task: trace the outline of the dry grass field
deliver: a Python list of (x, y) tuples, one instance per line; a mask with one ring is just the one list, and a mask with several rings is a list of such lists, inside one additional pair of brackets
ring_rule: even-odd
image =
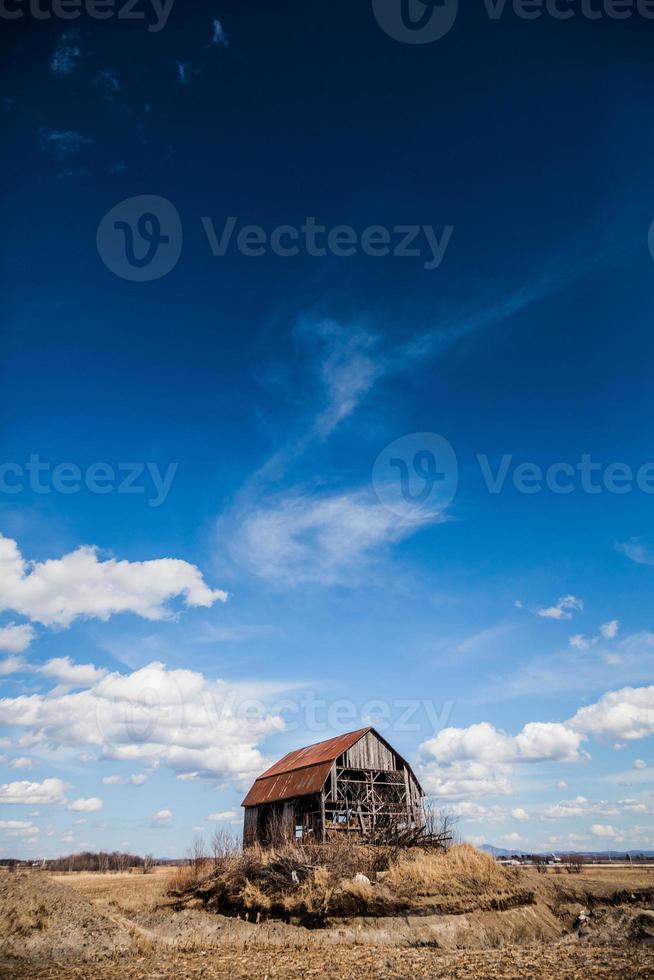
[[(477, 856), (462, 851), (440, 867), (413, 854), (401, 860), (392, 873), (363, 890), (412, 894), (409, 906), (401, 915), (342, 914), (340, 899), (323, 928), (309, 929), (270, 918), (257, 924), (254, 911), (248, 918), (218, 914), (196, 897), (180, 900), (180, 873), (174, 869), (158, 869), (154, 874), (91, 874), (49, 875), (43, 872), (0, 873), (0, 974), (2, 978), (113, 980), (216, 978), (288, 978), (337, 976), (343, 978), (411, 978), (502, 980), (604, 980), (654, 977), (654, 867), (588, 866), (577, 876), (550, 868), (543, 875), (530, 868), (503, 869), (481, 857), (478, 868), (487, 869), (487, 881), (469, 879)], [(498, 892), (513, 899), (492, 907)]]

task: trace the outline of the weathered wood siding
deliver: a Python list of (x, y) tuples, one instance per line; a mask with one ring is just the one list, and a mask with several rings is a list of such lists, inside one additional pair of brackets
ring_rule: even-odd
[(244, 808), (244, 820), (243, 843), (245, 847), (251, 846), (257, 841), (258, 833), (258, 807), (254, 806)]
[(342, 764), (345, 768), (381, 770), (395, 770), (403, 768), (395, 753), (390, 749), (372, 732), (368, 732), (354, 745), (341, 756)]

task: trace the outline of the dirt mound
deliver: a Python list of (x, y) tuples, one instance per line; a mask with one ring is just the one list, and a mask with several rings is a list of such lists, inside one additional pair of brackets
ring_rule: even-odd
[(84, 959), (112, 956), (129, 948), (131, 944), (130, 933), (125, 927), (97, 911), (91, 902), (71, 889), (53, 882), (44, 874), (36, 873), (24, 875), (3, 873), (0, 879), (0, 950), (3, 954), (30, 958), (65, 959), (71, 956)]
[(484, 910), (502, 911), (531, 904), (534, 892), (524, 888), (514, 870), (502, 867), (489, 856), (464, 843), (444, 852), (414, 848), (408, 850), (325, 846), (317, 849), (289, 846), (264, 850), (256, 848), (228, 856), (213, 870), (183, 878), (173, 885), (170, 892), (182, 908), (189, 901), (213, 912), (242, 915), (257, 922), (267, 919), (277, 919), (310, 927), (327, 926), (335, 919), (360, 916), (379, 917), (440, 913), (453, 914)]
[(585, 909), (579, 914), (574, 926), (574, 934), (580, 943), (596, 946), (616, 946), (624, 943), (649, 945), (654, 944), (654, 911), (627, 905), (617, 906), (604, 906)]

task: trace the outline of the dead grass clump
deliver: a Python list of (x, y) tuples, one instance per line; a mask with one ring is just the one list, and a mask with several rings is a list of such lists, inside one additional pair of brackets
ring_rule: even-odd
[(261, 911), (266, 911), (270, 909), (271, 905), (271, 899), (256, 885), (247, 880), (241, 890), (240, 897), (245, 907), (250, 910)]
[(224, 858), (216, 869), (200, 878), (181, 875), (173, 884), (173, 892), (178, 901), (200, 900), (205, 907), (216, 912), (279, 917), (317, 925), (328, 916), (377, 915), (391, 914), (426, 904), (453, 911), (506, 907), (520, 895), (515, 871), (501, 866), (491, 857), (469, 845), (457, 845), (446, 851), (369, 847), (337, 843), (310, 847), (287, 843), (274, 847), (256, 846)]
[(402, 853), (391, 865), (384, 880), (390, 889), (401, 896), (416, 895), (446, 895), (466, 893), (502, 893), (514, 887), (516, 874), (500, 865), (490, 856), (468, 844), (458, 844), (446, 851), (425, 851), (417, 849)]

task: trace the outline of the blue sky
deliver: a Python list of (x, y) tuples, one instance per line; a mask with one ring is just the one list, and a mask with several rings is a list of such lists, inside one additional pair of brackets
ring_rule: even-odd
[(466, 5), (447, 35), (429, 44), (406, 44), (383, 31), (370, 4), (252, 4), (174, 4), (159, 31), (150, 6), (145, 20), (37, 20), (26, 14), (3, 28), (2, 118), (5, 131), (0, 514), (0, 842), (3, 855), (37, 856), (104, 847), (182, 855), (196, 833), (238, 827), (243, 792), (265, 765), (291, 748), (372, 722), (413, 763), (427, 791), (459, 817), (462, 837), (518, 848), (653, 848), (654, 623), (652, 619), (654, 462), (651, 428), (653, 269), (647, 234), (653, 221), (650, 20), (522, 18), (510, 9), (493, 21), (481, 5)]

